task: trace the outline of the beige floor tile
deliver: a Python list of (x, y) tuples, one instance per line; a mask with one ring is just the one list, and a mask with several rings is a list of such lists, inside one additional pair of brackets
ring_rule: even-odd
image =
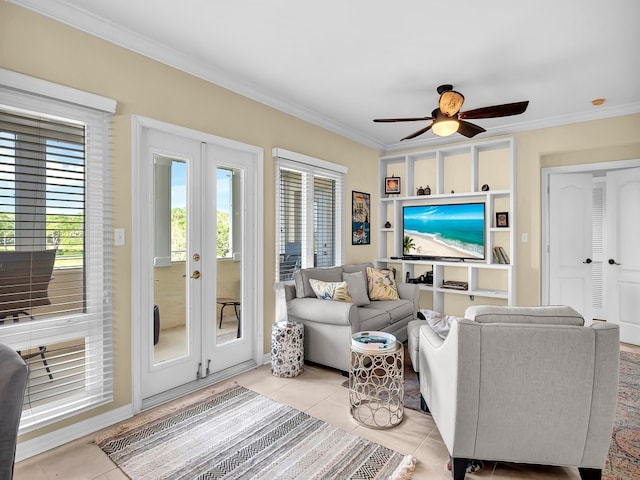
[(491, 480), (518, 480), (522, 479), (530, 480), (537, 479), (560, 480), (577, 480), (580, 478), (578, 468), (541, 466), (523, 464), (501, 463), (497, 463)]
[(405, 414), (402, 423), (394, 427), (386, 429), (373, 429), (363, 426), (358, 426), (354, 433), (362, 437), (393, 449), (406, 455), (413, 454), (423, 442), (426, 436), (433, 428), (431, 424), (431, 420), (421, 413), (409, 410), (405, 410)]
[(291, 379), (276, 377), (271, 374), (270, 367), (266, 366), (262, 366), (258, 368), (233, 378), (231, 380), (236, 381), (240, 384), (263, 395), (268, 395), (286, 386), (290, 383)]
[(21, 462), (19, 462), (15, 465), (14, 472), (13, 480), (48, 480), (41, 468), (39, 462), (39, 457), (35, 457)]
[(306, 411), (315, 405), (325, 400), (336, 393), (340, 387), (337, 387), (326, 383), (309, 381), (305, 381), (296, 377), (296, 381), (291, 383), (278, 390), (272, 392), (265, 395), (276, 401), (280, 402), (302, 411)]
[(339, 404), (333, 401), (327, 400), (316, 404), (305, 412), (316, 418), (318, 418), (347, 432), (352, 432), (359, 426), (351, 417), (347, 403)]
[[(86, 441), (82, 442), (76, 441), (49, 451), (35, 458), (46, 479), (85, 480), (91, 480), (114, 470), (116, 466), (97, 446)], [(22, 477), (15, 475), (14, 480), (33, 480), (31, 476)]]
[(122, 471), (117, 468), (115, 468), (115, 469), (108, 472), (95, 478), (94, 480), (129, 480), (129, 477), (122, 472)]

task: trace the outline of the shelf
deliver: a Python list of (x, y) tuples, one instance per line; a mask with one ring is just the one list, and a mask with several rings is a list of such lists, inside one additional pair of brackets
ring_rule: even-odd
[(495, 298), (504, 299), (508, 299), (509, 295), (507, 291), (478, 289), (470, 290), (444, 289), (446, 288), (436, 288), (432, 291), (447, 294), (461, 295), (473, 297)]
[[(403, 191), (398, 195), (387, 196), (381, 191), (379, 198), (379, 223), (381, 227), (388, 221), (392, 228), (379, 228), (379, 257), (375, 262), (381, 266), (394, 265), (398, 270), (398, 280), (403, 281), (406, 277), (415, 278), (427, 269), (433, 271), (434, 285), (441, 285), (444, 280), (460, 280), (468, 283), (470, 290), (458, 290), (423, 284), (418, 284), (423, 298), (431, 296), (434, 310), (451, 314), (460, 314), (463, 309), (463, 297), (467, 297), (467, 305), (477, 297), (503, 300), (509, 305), (515, 305), (516, 257), (515, 149), (512, 137), (384, 156), (379, 159), (379, 184), (382, 189), (385, 177), (400, 176)], [(464, 261), (396, 259), (389, 258), (402, 256), (403, 243), (402, 220), (403, 207), (409, 205), (445, 203), (469, 203), (476, 200), (485, 203), (485, 248), (486, 260)], [(493, 249), (497, 246), (503, 247), (511, 259), (511, 264), (493, 263)], [(496, 212), (508, 212), (510, 227), (495, 227)], [(414, 195), (418, 187), (427, 185), (431, 188), (431, 195)], [(485, 184), (496, 189), (481, 190)]]
[(477, 268), (480, 269), (493, 269), (502, 270), (511, 268), (513, 264), (487, 263), (483, 261), (454, 261), (432, 260), (414, 260), (394, 259), (388, 257), (384, 258), (380, 258), (376, 259), (376, 262), (381, 263), (393, 263), (402, 264), (434, 266), (459, 267), (469, 269)]
[(475, 197), (480, 198), (497, 197), (501, 198), (510, 196), (511, 192), (508, 190), (496, 190), (490, 191), (475, 191), (471, 192), (449, 193), (425, 195), (401, 196), (384, 197), (380, 198), (380, 202), (404, 202), (426, 200), (432, 199), (435, 200), (465, 198)]

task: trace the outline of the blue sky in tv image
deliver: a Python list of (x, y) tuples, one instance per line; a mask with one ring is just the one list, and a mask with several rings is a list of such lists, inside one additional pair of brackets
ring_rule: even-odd
[(403, 237), (410, 236), (412, 246), (403, 254), (431, 257), (444, 257), (452, 259), (472, 259), (481, 260), (485, 258), (485, 202), (476, 203), (417, 205), (404, 205), (403, 210)]

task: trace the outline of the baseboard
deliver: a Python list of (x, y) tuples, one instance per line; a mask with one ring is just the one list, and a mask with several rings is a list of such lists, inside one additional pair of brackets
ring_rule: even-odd
[(29, 440), (18, 443), (16, 450), (16, 462), (21, 461), (87, 435), (130, 418), (133, 416), (133, 405), (129, 404), (124, 406), (56, 430)]

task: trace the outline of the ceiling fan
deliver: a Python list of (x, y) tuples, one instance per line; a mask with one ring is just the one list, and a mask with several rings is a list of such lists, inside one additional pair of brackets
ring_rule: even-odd
[(523, 114), (527, 108), (529, 101), (524, 101), (479, 108), (462, 112), (460, 110), (464, 101), (464, 96), (453, 89), (453, 85), (447, 84), (438, 86), (437, 91), (440, 96), (438, 107), (432, 112), (432, 116), (403, 118), (394, 118), (374, 119), (373, 122), (399, 122), (432, 120), (431, 124), (401, 139), (406, 140), (414, 138), (432, 129), (435, 134), (441, 136), (447, 136), (457, 132), (469, 138), (487, 130), (465, 120), (469, 119), (495, 118)]

